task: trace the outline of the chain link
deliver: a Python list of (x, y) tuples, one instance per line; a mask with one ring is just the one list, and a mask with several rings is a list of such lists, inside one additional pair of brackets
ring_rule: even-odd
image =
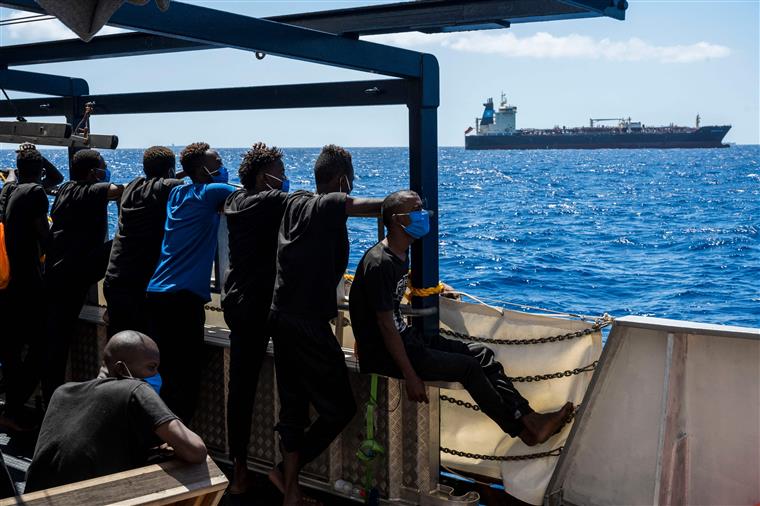
[(455, 404), (458, 406), (467, 408), (476, 411), (480, 411), (480, 407), (478, 405), (474, 404), (458, 399), (456, 399), (442, 394), (438, 397), (443, 401)]
[(440, 447), (440, 451), (450, 455), (472, 459), (491, 461), (522, 461), (548, 457), (559, 456), (562, 452), (565, 446), (561, 446), (552, 450), (548, 451), (531, 454), (511, 456), (499, 456), (479, 454), (465, 452), (444, 447)]
[[(442, 394), (438, 397), (443, 401), (448, 402), (455, 405), (466, 408), (471, 409), (474, 411), (481, 411), (481, 408), (476, 404), (471, 403), (458, 399), (447, 396), (444, 394)], [(574, 406), (573, 412), (569, 414), (564, 423), (568, 423), (574, 419), (577, 413), (581, 406), (580, 404)]]
[(598, 359), (592, 363), (584, 367), (567, 370), (560, 372), (550, 373), (541, 375), (509, 377), (507, 378), (513, 382), (531, 382), (569, 377), (583, 373), (593, 371), (598, 364)]
[(520, 339), (513, 340), (489, 338), (473, 336), (448, 329), (440, 328), (440, 333), (460, 339), (488, 344), (505, 345), (519, 345), (542, 344), (563, 341), (585, 336), (597, 332), (603, 328), (608, 326), (613, 322), (612, 318), (605, 315), (606, 316), (598, 320), (589, 328), (580, 331), (553, 336), (544, 337), (540, 338)]

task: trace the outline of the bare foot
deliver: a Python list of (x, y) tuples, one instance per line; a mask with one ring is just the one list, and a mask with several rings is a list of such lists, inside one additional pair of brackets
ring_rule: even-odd
[(560, 410), (550, 413), (532, 413), (522, 417), (525, 428), (519, 436), (522, 441), (528, 446), (532, 446), (543, 443), (556, 433), (563, 427), (573, 410), (573, 404), (568, 401)]
[(269, 472), (267, 477), (272, 483), (285, 497), (283, 505), (312, 506), (322, 506), (322, 502), (312, 497), (303, 494), (300, 488), (298, 485), (289, 498), (285, 491), (285, 485), (284, 476), (280, 465), (273, 467)]
[(285, 493), (284, 478), (282, 471), (279, 465), (277, 465), (271, 469), (268, 474), (268, 478), (273, 485), (283, 494)]
[(234, 458), (233, 477), (228, 490), (230, 494), (235, 495), (245, 494), (248, 490), (250, 486), (250, 482), (248, 472), (246, 460)]

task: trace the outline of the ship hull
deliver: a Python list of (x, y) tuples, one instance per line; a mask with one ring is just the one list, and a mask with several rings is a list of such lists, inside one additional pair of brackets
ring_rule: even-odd
[(575, 133), (569, 134), (555, 133), (539, 134), (518, 132), (514, 134), (490, 135), (473, 135), (465, 136), (465, 148), (469, 150), (502, 149), (650, 149), (677, 148), (716, 148), (729, 147), (721, 142), (731, 127), (727, 126), (705, 126), (692, 132), (676, 133)]

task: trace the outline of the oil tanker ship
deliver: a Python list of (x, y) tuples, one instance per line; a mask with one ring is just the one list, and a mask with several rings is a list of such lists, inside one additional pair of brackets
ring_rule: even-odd
[[(695, 127), (679, 126), (675, 125), (654, 127), (631, 121), (631, 118), (606, 118), (590, 119), (589, 126), (568, 128), (556, 126), (551, 129), (516, 129), (517, 106), (507, 104), (506, 96), (502, 93), (500, 107), (495, 111), (492, 97), (483, 104), (485, 108), (482, 118), (476, 118), (476, 128), (469, 127), (465, 132), (465, 148), (471, 150), (494, 149), (595, 149), (618, 148), (640, 149), (649, 148), (714, 148), (729, 147), (722, 141), (732, 125), (710, 126), (700, 126), (700, 118), (697, 114)], [(604, 123), (612, 121), (618, 124), (613, 126)]]

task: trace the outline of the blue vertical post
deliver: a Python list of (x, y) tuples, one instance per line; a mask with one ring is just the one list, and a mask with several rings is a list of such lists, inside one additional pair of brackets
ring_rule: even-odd
[[(75, 129), (83, 117), (84, 109), (84, 101), (79, 98), (89, 94), (89, 87), (87, 81), (80, 79), (76, 79), (72, 81), (72, 94), (67, 98), (65, 106), (65, 114), (66, 120), (71, 126), (73, 135), (77, 134)], [(68, 150), (68, 160), (70, 169), (73, 156), (77, 149), (69, 147)]]
[[(409, 134), (410, 188), (419, 194), (428, 210), (432, 211), (430, 223), (430, 232), (412, 245), (412, 285), (417, 288), (435, 287), (439, 284), (438, 233), (438, 216), (437, 109), (439, 105), (439, 69), (437, 60), (433, 55), (424, 54), (421, 58), (421, 78), (411, 81), (413, 88), (411, 95), (412, 99), (408, 105), (409, 111)], [(413, 308), (418, 309), (435, 308), (434, 314), (418, 317), (417, 325), (422, 324), (422, 329), (425, 335), (437, 334), (439, 326), (438, 315), (438, 295), (427, 297), (414, 297), (412, 301)]]

